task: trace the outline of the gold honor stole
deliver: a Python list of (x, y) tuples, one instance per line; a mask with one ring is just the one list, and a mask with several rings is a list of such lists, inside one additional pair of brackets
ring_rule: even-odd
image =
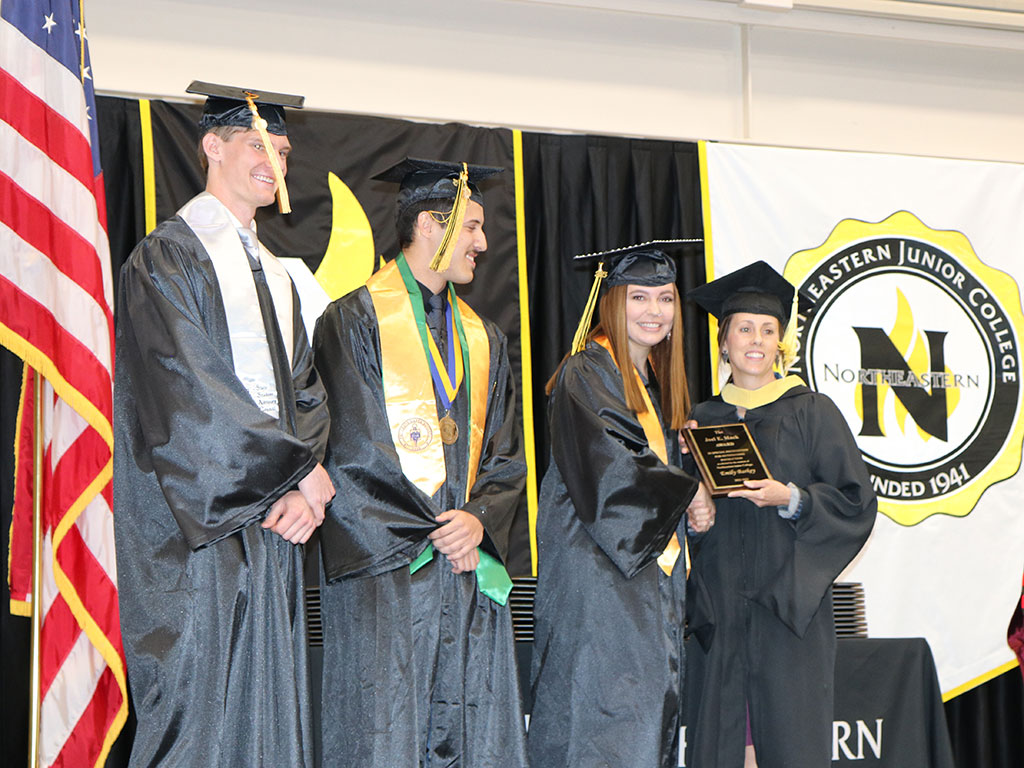
[[(662, 428), (644, 383), (635, 367), (631, 366), (642, 396), (646, 408), (646, 412), (636, 414), (652, 451), (664, 464), (668, 463), (667, 448)], [(681, 549), (677, 534), (673, 533), (669, 543), (657, 560), (659, 566), (666, 575), (671, 575), (673, 567), (679, 556)], [(610, 342), (606, 336), (601, 334), (593, 340), (607, 350), (613, 361), (618, 366)]]
[[(403, 254), (372, 275), (366, 285), (373, 303), (379, 330), (383, 388), (388, 424), (403, 474), (420, 490), (431, 498), (447, 479), (434, 386), (427, 358), (429, 335), (422, 306), (422, 295)], [(465, 395), (470, 401), (466, 502), (475, 481), (482, 453), (489, 380), (489, 342), (483, 322), (470, 307), (459, 299), (449, 282), (449, 297), (463, 357)], [(478, 548), (480, 563), (476, 571), (478, 586), (483, 594), (502, 605), (506, 603), (513, 584), (500, 561)], [(434, 551), (433, 545), (429, 544), (410, 566), (412, 573), (432, 560)]]

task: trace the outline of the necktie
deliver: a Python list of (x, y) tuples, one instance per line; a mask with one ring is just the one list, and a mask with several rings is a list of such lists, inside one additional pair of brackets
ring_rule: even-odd
[(447, 359), (447, 330), (445, 322), (444, 305), (444, 292), (429, 296), (428, 302), (429, 308), (426, 317), (426, 321), (440, 352), (442, 359)]
[(260, 258), (258, 240), (255, 232), (251, 229), (247, 227), (239, 227), (237, 231), (244, 247), (249, 257), (259, 263)]

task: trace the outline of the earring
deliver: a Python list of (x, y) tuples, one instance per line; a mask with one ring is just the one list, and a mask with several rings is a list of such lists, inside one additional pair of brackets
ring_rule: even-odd
[(724, 363), (729, 363), (729, 355), (727, 350), (723, 349), (721, 352), (721, 357)]

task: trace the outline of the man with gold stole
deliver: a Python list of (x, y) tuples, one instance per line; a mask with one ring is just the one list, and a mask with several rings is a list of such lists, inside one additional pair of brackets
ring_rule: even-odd
[(199, 126), (200, 153), (207, 173), (206, 188), (139, 243), (122, 269), (119, 286), (114, 415), (114, 519), (121, 622), (133, 707), (138, 719), (130, 766), (312, 766), (313, 754), (301, 546), (323, 519), (323, 509), (335, 492), (321, 464), (329, 425), (325, 394), (315, 370), (294, 287), (285, 269), (256, 237), (254, 214), (278, 195), (284, 213), (288, 208), (284, 179), (290, 147), (282, 106), (301, 106), (302, 98), (193, 82), (188, 91), (209, 95)]
[(486, 250), (483, 198), (476, 184), (501, 169), (409, 158), (376, 178), (400, 184), (397, 223), (401, 253), (360, 288), (327, 307), (314, 335), (314, 357), (328, 393), (332, 421), (325, 464), (344, 501), (334, 503), (322, 528), (324, 645), (322, 727), (324, 767), (379, 768), (383, 766), (471, 768), (525, 766), (524, 728), (508, 599), (512, 584), (504, 568), (511, 522), (525, 483), (525, 465), (514, 415), (515, 390), (503, 333), (455, 296), (454, 285), (472, 282), (478, 256)]

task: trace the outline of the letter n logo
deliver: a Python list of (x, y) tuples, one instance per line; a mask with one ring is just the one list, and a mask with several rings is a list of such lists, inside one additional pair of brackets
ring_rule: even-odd
[[(930, 435), (947, 441), (948, 415), (947, 393), (945, 387), (933, 386), (930, 393), (920, 384), (906, 383), (918, 378), (887, 334), (880, 328), (853, 327), (861, 345), (861, 370), (867, 373), (860, 387), (863, 423), (859, 435), (864, 436), (884, 436), (880, 417), (879, 386), (891, 386), (895, 396), (920, 428)], [(924, 331), (929, 349), (929, 373), (941, 376), (945, 373), (944, 351), (945, 331)]]

